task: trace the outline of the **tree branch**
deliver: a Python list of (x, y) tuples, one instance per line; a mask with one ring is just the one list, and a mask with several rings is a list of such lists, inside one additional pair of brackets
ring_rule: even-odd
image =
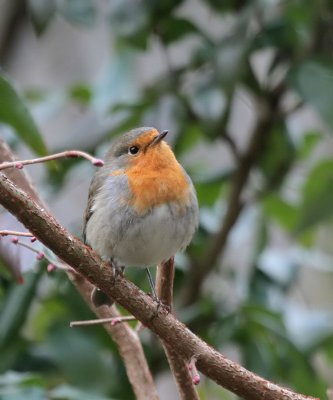
[(103, 160), (94, 157), (87, 153), (83, 151), (75, 150), (69, 150), (53, 154), (46, 156), (33, 159), (22, 160), (10, 161), (6, 161), (0, 164), (0, 170), (4, 170), (9, 168), (13, 168), (22, 169), (26, 165), (30, 165), (39, 163), (43, 163), (49, 161), (61, 158), (71, 158), (82, 157), (86, 159), (96, 166), (100, 167), (104, 165)]
[[(141, 343), (137, 334), (128, 324), (118, 324), (122, 327), (112, 327), (108, 325), (104, 327), (108, 333), (117, 345), (125, 366), (128, 377), (134, 392), (137, 399), (142, 400), (157, 400), (159, 399), (143, 350)], [(81, 276), (76, 274), (67, 273), (68, 278), (71, 280), (76, 288), (81, 294), (88, 305), (99, 318), (119, 317), (120, 315), (116, 308), (100, 307), (96, 309), (90, 301), (90, 297), (93, 286)], [(29, 195), (29, 198), (46, 210), (47, 208), (40, 199), (24, 170), (15, 168), (8, 168), (3, 173), (10, 178)], [(9, 161), (14, 161), (14, 157), (10, 149), (4, 141), (0, 139), (0, 162)]]
[[(270, 382), (252, 373), (236, 363), (229, 360), (201, 340), (171, 314), (159, 312), (156, 316), (156, 304), (153, 299), (123, 277), (115, 277), (111, 268), (104, 262), (95, 253), (76, 238), (71, 235), (49, 214), (18, 188), (4, 175), (0, 173), (0, 203), (19, 219), (26, 227), (33, 234), (59, 257), (115, 301), (125, 308), (171, 347), (185, 360), (191, 360), (195, 356), (197, 368), (208, 377), (236, 394), (249, 400), (303, 400), (311, 398), (293, 392)], [(127, 324), (120, 324), (112, 328), (119, 329)]]
[[(195, 400), (199, 398), (189, 371), (189, 361), (180, 356), (174, 349), (175, 348), (162, 340), (163, 346), (168, 359), (169, 364), (175, 378), (180, 396), (181, 400)], [(174, 266), (174, 260), (173, 258), (158, 266), (156, 278), (156, 289), (157, 295), (161, 302), (169, 307), (171, 313), (172, 312), (173, 294), (173, 287), (175, 267)]]
[(24, 237), (28, 237), (33, 238), (33, 235), (29, 232), (24, 232), (8, 230), (0, 230), (0, 237), (3, 236), (8, 236), (10, 235)]

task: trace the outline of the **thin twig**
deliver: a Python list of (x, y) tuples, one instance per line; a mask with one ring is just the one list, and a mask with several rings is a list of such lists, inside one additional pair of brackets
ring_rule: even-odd
[(32, 246), (29, 245), (20, 241), (15, 237), (12, 238), (12, 243), (19, 246), (23, 247), (35, 253), (39, 259), (40, 260), (44, 258), (46, 258), (45, 257), (44, 253), (39, 251)]
[(12, 235), (12, 236), (29, 237), (35, 237), (29, 232), (24, 232), (8, 230), (0, 230), (0, 236), (8, 236)]
[(91, 320), (74, 321), (70, 322), (70, 327), (90, 326), (106, 324), (110, 324), (113, 326), (123, 322), (134, 321), (136, 320), (136, 318), (132, 316), (122, 316), (118, 317), (113, 317), (103, 318)]
[(96, 166), (100, 167), (104, 165), (103, 160), (96, 158), (85, 152), (77, 150), (68, 150), (62, 152), (42, 157), (33, 159), (13, 161), (6, 161), (0, 164), (0, 171), (9, 168), (13, 168), (22, 169), (24, 165), (28, 165), (40, 163), (57, 159), (62, 158), (71, 158), (82, 157), (86, 159)]
[(12, 239), (12, 243), (19, 246), (23, 247), (31, 251), (36, 254), (36, 257), (38, 261), (40, 261), (44, 259), (48, 261), (49, 263), (48, 267), (47, 268), (48, 272), (52, 272), (54, 269), (58, 269), (63, 270), (70, 273), (75, 274), (77, 273), (75, 269), (63, 263), (57, 263), (47, 257), (44, 252), (42, 252), (36, 249), (32, 246), (17, 239), (17, 237), (13, 237)]
[(192, 378), (192, 381), (194, 385), (198, 385), (200, 382), (200, 376), (196, 367), (196, 363), (197, 359), (194, 355), (194, 357), (192, 357), (188, 367)]

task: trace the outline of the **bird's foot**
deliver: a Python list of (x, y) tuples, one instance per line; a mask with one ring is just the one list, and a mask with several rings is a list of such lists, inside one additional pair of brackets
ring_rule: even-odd
[(117, 278), (122, 278), (124, 275), (124, 271), (125, 267), (124, 266), (120, 266), (113, 260), (110, 261), (110, 262), (113, 274), (112, 285), (114, 285)]
[(156, 308), (153, 313), (151, 317), (151, 321), (152, 320), (159, 316), (163, 316), (168, 315), (171, 311), (171, 307), (163, 303), (156, 295), (152, 294), (153, 295), (150, 295), (156, 304)]

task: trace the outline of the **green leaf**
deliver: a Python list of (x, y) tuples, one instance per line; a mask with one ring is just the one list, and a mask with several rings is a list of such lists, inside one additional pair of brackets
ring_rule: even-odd
[(319, 114), (333, 132), (333, 110), (332, 106), (333, 102), (333, 60), (314, 60), (308, 60), (292, 68), (289, 74), (289, 80), (291, 85), (304, 101), (312, 106)]
[(118, 0), (110, 2), (109, 7), (109, 19), (112, 30), (118, 39), (119, 48), (123, 44), (142, 50), (147, 47), (147, 43), (151, 29), (149, 16), (146, 7), (143, 6), (141, 2), (134, 2), (131, 0)]
[(232, 175), (232, 171), (227, 171), (215, 176), (205, 178), (199, 180), (195, 180), (195, 186), (200, 206), (213, 206), (218, 199), (220, 195), (224, 185), (223, 184), (229, 180)]
[(0, 76), (0, 122), (1, 122), (10, 126), (15, 130), (17, 134), (31, 149), (39, 155), (42, 156), (47, 154), (47, 150), (40, 133), (21, 96), (14, 88), (10, 81), (1, 73)]
[(280, 224), (281, 224), (283, 228), (287, 230), (291, 230), (295, 225), (297, 220), (298, 214), (296, 207), (288, 203), (279, 197), (274, 195), (266, 197), (263, 201), (263, 208), (267, 216), (268, 216), (274, 219)]
[(303, 202), (300, 208), (300, 214), (298, 222), (296, 226), (296, 234), (313, 227), (318, 223), (325, 222), (333, 216), (333, 204), (332, 200), (333, 186), (333, 160), (325, 160), (316, 165), (315, 167), (309, 175), (306, 183), (303, 189)]
[(310, 132), (306, 134), (305, 135), (301, 144), (297, 150), (298, 156), (298, 158), (303, 159), (304, 159), (308, 158), (320, 140), (322, 139), (323, 135), (317, 132)]
[(0, 376), (0, 387), (13, 386), (32, 386), (36, 385), (41, 386), (43, 385), (43, 381), (41, 377), (39, 375), (32, 373), (21, 373), (13, 371), (8, 371), (1, 375)]
[(207, 0), (207, 3), (215, 10), (220, 12), (224, 12), (229, 10), (233, 10), (237, 11), (242, 8), (246, 6), (248, 2), (247, 0), (243, 1), (237, 0), (223, 0), (225, 1), (217, 0)]
[(39, 387), (14, 387), (10, 388), (11, 387), (8, 388), (0, 389), (0, 396), (1, 400), (23, 400), (21, 399), (28, 400), (44, 400), (47, 398), (46, 395), (45, 390)]
[(59, 11), (69, 22), (88, 27), (91, 27), (94, 23), (96, 19), (96, 15), (97, 13), (95, 3), (91, 0), (63, 0), (60, 4)]
[(216, 64), (216, 72), (218, 76), (218, 81), (222, 86), (227, 96), (229, 96), (233, 91), (236, 85), (246, 75), (247, 69), (247, 65), (246, 61), (251, 44), (249, 40), (244, 38), (244, 34), (241, 30), (237, 34), (224, 38), (216, 49), (213, 50)]
[(181, 133), (177, 136), (175, 141), (173, 145), (174, 152), (178, 155), (180, 155), (187, 152), (200, 142), (203, 138), (203, 133), (201, 127), (196, 124), (184, 124), (184, 126)]
[(69, 94), (72, 100), (82, 105), (88, 105), (91, 101), (93, 94), (91, 88), (87, 85), (83, 83), (79, 83), (77, 84), (72, 86), (69, 90)]
[(30, 273), (25, 275), (25, 281), (21, 286), (14, 283), (6, 298), (5, 298), (0, 316), (0, 347), (1, 351), (7, 348), (10, 343), (20, 334), (20, 327), (24, 324), (27, 314), (35, 295), (35, 290), (38, 282), (42, 274), (42, 268), (39, 273)]
[[(36, 350), (38, 354), (50, 359), (60, 368), (67, 381), (87, 390), (95, 391), (93, 388), (99, 388), (99, 392), (104, 392), (109, 389), (112, 382), (108, 380), (110, 364), (110, 360), (105, 353), (103, 358), (103, 349), (95, 337), (77, 330), (68, 330), (68, 321), (65, 325), (63, 321), (52, 327), (47, 341), (43, 342)], [(84, 379), (88, 376), (89, 380)]]
[(180, 6), (183, 2), (183, 0), (160, 0), (158, 1), (144, 0), (144, 7), (142, 7), (142, 3), (141, 6), (142, 8), (146, 8), (152, 15), (153, 18), (160, 19), (166, 18), (167, 15), (170, 15), (175, 8)]
[(45, 31), (49, 24), (49, 23), (55, 14), (56, 10), (56, 4), (54, 0), (29, 0), (29, 10), (32, 23), (35, 31), (37, 35), (41, 35)]
[(50, 392), (50, 393), (52, 400), (64, 400), (62, 399), (71, 400), (112, 400), (110, 397), (106, 398), (90, 392), (84, 391), (74, 387), (67, 385), (62, 385), (58, 387), (57, 387)]
[(283, 123), (275, 125), (271, 133), (269, 145), (260, 160), (259, 165), (266, 179), (268, 185), (272, 188), (278, 187), (282, 183), (285, 176), (289, 170), (292, 162), (295, 156), (295, 151), (294, 146)]
[(193, 23), (188, 20), (181, 18), (169, 17), (171, 18), (166, 18), (161, 20), (158, 24), (156, 28), (157, 31), (163, 41), (168, 44), (175, 41), (179, 40), (186, 36), (186, 35), (195, 33), (199, 33), (198, 29)]

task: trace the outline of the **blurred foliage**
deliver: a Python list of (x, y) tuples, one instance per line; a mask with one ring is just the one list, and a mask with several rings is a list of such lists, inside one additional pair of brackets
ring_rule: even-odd
[[(115, 48), (110, 68), (101, 83), (75, 82), (66, 89), (62, 101), (66, 104), (75, 103), (84, 110), (97, 113), (99, 119), (113, 122), (86, 150), (99, 154), (114, 135), (140, 125), (153, 125), (160, 129), (170, 128), (173, 134), (173, 148), (195, 182), (201, 209), (200, 228), (186, 254), (178, 256), (175, 286), (175, 298), (178, 314), (195, 332), (221, 351), (232, 351), (244, 366), (265, 377), (306, 394), (324, 398), (326, 389), (333, 386), (332, 307), (311, 309), (295, 299), (305, 268), (324, 274), (332, 280), (332, 253), (319, 242), (321, 231), (329, 242), (332, 237), (332, 215), (333, 171), (332, 140), (333, 66), (331, 58), (333, 39), (333, 3), (329, 1), (208, 0), (194, 1), (171, 0), (149, 1), (120, 0), (109, 2), (102, 11), (94, 0), (68, 1), (28, 0), (28, 17), (38, 36), (45, 33), (55, 17), (63, 18), (78, 28), (85, 29), (103, 22), (108, 24)], [(0, 348), (0, 399), (72, 399), (133, 398), (119, 354), (102, 328), (69, 330), (69, 320), (93, 317), (59, 270), (52, 277), (31, 270), (25, 277), (25, 284), (19, 286), (1, 271)], [(22, 99), (7, 78), (0, 74), (0, 121), (11, 127), (18, 137), (38, 155), (46, 152), (43, 140)], [(151, 80), (143, 85), (132, 85), (138, 57), (150, 61), (152, 47), (160, 49), (158, 67), (151, 66)], [(45, 186), (61, 191), (73, 168), (82, 165), (77, 159), (59, 164), (59, 170), (46, 172)], [(150, 366), (156, 375), (168, 367), (159, 345), (148, 335), (142, 337)], [(52, 105), (51, 94), (31, 88), (24, 97), (32, 109)], [(225, 391), (205, 381), (199, 389), (202, 398), (229, 398)], [(212, 247), (231, 214), (234, 219), (227, 232), (227, 238), (212, 258)], [(137, 271), (128, 271), (128, 277), (148, 291), (144, 275)], [(321, 290), (314, 279), (312, 293), (306, 293), (307, 300)], [(228, 200), (240, 183), (241, 189), (234, 204)], [(307, 112), (316, 116), (312, 127), (303, 118)], [(245, 107), (253, 117), (254, 125), (241, 111)], [(283, 238), (283, 246), (276, 245), (276, 237)], [(221, 144), (227, 161), (223, 163)], [(200, 276), (195, 271), (207, 267)], [(209, 267), (205, 263), (206, 259), (213, 259)]]
[(6, 124), (12, 127), (20, 138), (22, 140), (34, 151), (41, 156), (46, 155), (47, 151), (40, 133), (35, 123), (27, 109), (23, 100), (6, 77), (3, 74), (0, 78), (0, 101), (1, 105), (0, 110), (0, 120), (2, 124)]

